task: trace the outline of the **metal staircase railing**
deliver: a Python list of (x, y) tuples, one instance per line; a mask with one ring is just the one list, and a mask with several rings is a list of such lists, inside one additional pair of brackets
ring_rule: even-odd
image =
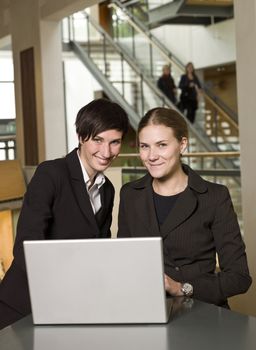
[[(148, 78), (132, 58), (85, 12), (83, 12), (83, 24), (80, 24), (82, 36), (76, 28), (74, 15), (65, 21), (64, 26), (68, 35), (67, 41), (70, 41), (70, 47), (91, 72), (101, 85), (108, 96), (122, 105), (126, 110), (130, 118), (132, 126), (136, 129), (141, 116), (150, 108), (159, 106), (163, 106), (175, 108), (169, 100), (156, 86), (152, 80)], [(189, 151), (217, 151), (216, 146), (211, 142), (207, 136), (202, 136), (193, 125), (189, 125), (191, 143)], [(217, 163), (213, 165), (209, 163), (209, 167), (216, 167), (233, 168), (233, 164), (229, 160), (221, 159)]]
[[(180, 77), (184, 72), (184, 64), (166, 48), (137, 17), (132, 14), (127, 7), (123, 5), (118, 0), (114, 0), (109, 6), (112, 8), (114, 21), (113, 26), (113, 31), (114, 39), (128, 52), (134, 57), (147, 75), (155, 84), (157, 79), (161, 74), (162, 65), (168, 63), (172, 65), (172, 74), (177, 83)], [(214, 144), (218, 150), (239, 150), (239, 135), (237, 121), (237, 116), (228, 109), (228, 107), (215, 96), (205, 87), (203, 89), (203, 97), (200, 102), (200, 107), (198, 111), (197, 124), (198, 131), (203, 135), (206, 134)]]

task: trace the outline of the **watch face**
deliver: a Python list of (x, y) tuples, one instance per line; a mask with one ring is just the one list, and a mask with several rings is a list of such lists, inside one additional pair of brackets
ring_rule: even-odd
[(184, 283), (182, 287), (182, 292), (183, 292), (185, 296), (191, 296), (193, 293), (193, 287), (192, 285), (188, 283)]

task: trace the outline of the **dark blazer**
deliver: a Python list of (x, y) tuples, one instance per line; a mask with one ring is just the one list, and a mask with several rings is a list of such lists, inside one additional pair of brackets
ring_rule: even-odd
[(191, 81), (185, 73), (183, 76), (182, 74), (179, 84), (179, 88), (181, 89), (181, 93), (180, 98), (182, 102), (192, 101), (196, 101), (197, 103), (197, 91), (195, 87), (190, 87), (190, 83), (194, 83), (200, 90), (201, 86), (200, 82), (198, 78), (194, 73), (192, 81)]
[(175, 104), (177, 102), (176, 97), (175, 91), (176, 87), (174, 80), (171, 75), (167, 76), (163, 75), (158, 79), (157, 84), (158, 88)]
[(22, 208), (17, 225), (17, 233), (14, 248), (14, 260), (10, 268), (7, 272), (0, 286), (0, 301), (11, 307), (23, 315), (29, 314), (31, 310), (24, 259), (23, 246), (23, 240), (67, 239), (106, 238), (111, 236), (110, 227), (112, 219), (112, 211), (114, 195), (114, 188), (110, 181), (106, 178), (106, 182), (100, 189), (102, 207), (95, 217), (94, 215), (84, 181), (80, 163), (77, 154), (77, 148), (63, 158), (44, 162), (39, 165), (29, 185), (25, 195)]
[[(225, 305), (228, 297), (246, 292), (251, 283), (244, 246), (236, 216), (232, 204), (228, 190), (225, 186), (212, 183), (204, 180), (185, 164), (183, 168), (188, 175), (188, 186), (180, 195), (163, 225), (159, 229), (153, 201), (152, 178), (148, 175), (136, 181), (127, 184), (122, 187), (120, 197), (119, 224), (118, 237), (141, 237), (162, 236), (165, 269), (165, 273), (178, 282), (190, 282), (194, 288), (194, 298), (218, 305)], [(216, 273), (216, 252), (218, 255), (220, 272)]]

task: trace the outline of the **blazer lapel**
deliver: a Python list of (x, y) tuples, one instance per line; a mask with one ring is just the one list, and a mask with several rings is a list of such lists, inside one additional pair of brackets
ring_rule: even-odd
[(79, 207), (84, 215), (88, 222), (90, 222), (90, 226), (93, 226), (93, 230), (95, 231), (95, 235), (98, 236), (99, 234), (99, 230), (93, 211), (90, 201), (89, 196), (86, 189), (80, 164), (77, 154), (77, 148), (70, 153), (66, 156), (67, 164), (71, 178), (71, 185), (76, 199)]
[(207, 191), (206, 182), (196, 173), (188, 166), (182, 163), (183, 170), (188, 176), (188, 185), (184, 192), (180, 194), (175, 205), (168, 216), (161, 228), (161, 234), (163, 238), (165, 237), (172, 231), (187, 219), (194, 212), (198, 205), (197, 194), (203, 193)]
[(166, 219), (164, 223), (161, 228), (161, 235), (163, 238), (166, 236), (173, 230), (182, 223), (193, 213), (197, 206), (197, 199), (196, 197), (189, 187), (187, 187), (183, 193), (181, 193), (170, 213)]
[[(142, 227), (146, 227), (145, 237), (146, 235), (155, 236), (160, 236), (159, 226), (157, 220), (154, 204), (153, 197), (151, 181), (151, 176), (147, 175), (134, 184), (138, 192), (136, 200), (134, 204), (136, 208), (136, 212), (140, 213), (140, 219), (143, 223)], [(144, 232), (144, 228), (140, 231), (143, 233)]]
[(105, 183), (103, 186), (101, 186), (99, 190), (100, 194), (101, 202), (101, 206), (100, 210), (96, 213), (96, 221), (100, 224), (107, 214), (107, 213), (109, 210), (110, 200), (108, 199), (112, 198), (111, 195), (111, 193), (108, 193), (108, 188)]

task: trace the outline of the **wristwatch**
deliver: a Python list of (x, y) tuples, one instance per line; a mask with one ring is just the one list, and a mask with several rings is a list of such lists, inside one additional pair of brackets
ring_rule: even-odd
[(184, 295), (185, 296), (189, 297), (193, 295), (193, 286), (189, 283), (185, 282), (187, 283), (183, 283), (181, 287), (181, 290)]

